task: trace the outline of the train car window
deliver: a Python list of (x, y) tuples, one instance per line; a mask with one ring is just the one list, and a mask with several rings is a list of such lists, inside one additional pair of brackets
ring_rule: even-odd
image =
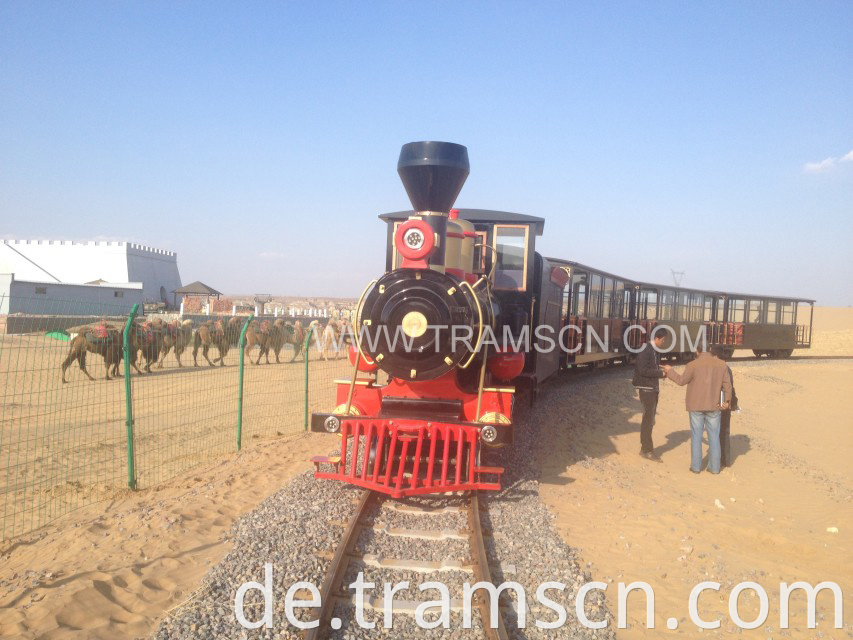
[(599, 311), (600, 307), (602, 283), (602, 277), (597, 274), (592, 274), (590, 280), (590, 288), (587, 315), (591, 317), (600, 317)]
[(658, 309), (658, 293), (654, 290), (643, 290), (641, 293), (642, 299), (641, 306), (644, 307), (638, 311), (638, 319), (657, 320), (659, 316)]
[(528, 225), (495, 225), (494, 230), (498, 261), (495, 276), (495, 288), (505, 290), (525, 290), (526, 286), (528, 254)]
[(674, 318), (673, 310), (675, 299), (675, 293), (671, 290), (662, 290), (661, 295), (659, 315), (659, 320), (673, 320)]
[(767, 301), (767, 309), (766, 322), (769, 324), (778, 324), (778, 306), (777, 302), (773, 301)]
[(611, 316), (615, 318), (624, 318), (624, 282), (620, 281), (615, 281), (613, 299), (612, 303)]
[(677, 294), (676, 319), (680, 321), (689, 321), (689, 308), (690, 304), (689, 299), (691, 295), (687, 292), (680, 292)]
[(611, 314), (612, 299), (613, 291), (613, 278), (605, 278), (603, 282), (602, 295), (601, 317), (605, 318), (609, 318)]
[(745, 319), (745, 299), (730, 299), (728, 305), (728, 322), (744, 323)]
[(703, 322), (710, 322), (714, 320), (713, 313), (713, 309), (714, 299), (711, 297), (706, 297), (704, 301), (704, 309)]
[(575, 272), (572, 277), (572, 315), (581, 316), (586, 316), (587, 274), (582, 272)]
[(623, 290), (623, 298), (622, 315), (623, 319), (630, 319), (632, 314), (631, 305), (631, 298), (632, 292), (630, 288), (628, 288)]
[(568, 282), (565, 286), (562, 293), (562, 305), (561, 314), (563, 319), (565, 320), (569, 317), (571, 294), (571, 282)]
[(701, 322), (703, 318), (704, 295), (700, 293), (691, 293), (691, 302), (690, 321), (695, 322)]
[(759, 300), (749, 300), (749, 309), (748, 318), (747, 322), (752, 323), (761, 323), (762, 319), (763, 301)]
[(781, 324), (790, 325), (794, 323), (794, 307), (792, 302), (782, 302), (781, 305)]

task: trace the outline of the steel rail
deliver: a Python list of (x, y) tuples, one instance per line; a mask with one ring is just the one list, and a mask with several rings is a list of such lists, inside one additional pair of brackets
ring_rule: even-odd
[[(482, 532), (482, 524), (480, 519), (479, 502), (478, 492), (471, 492), (468, 505), (468, 516), (472, 557), (472, 561), (477, 582), (486, 582), (490, 584), (494, 584), (491, 577), (491, 573)], [(501, 613), (499, 602), (491, 602), (491, 598), (486, 598), (481, 595), (477, 595), (481, 616), (481, 621), (484, 633), (489, 640), (508, 640), (509, 636)], [(490, 615), (492, 607), (498, 607), (498, 627), (493, 629), (490, 625)]]
[(349, 562), (349, 556), (352, 552), (358, 537), (359, 526), (372, 502), (380, 495), (369, 490), (363, 490), (356, 510), (348, 522), (340, 543), (331, 562), (321, 589), (321, 605), (319, 615), (314, 619), (319, 621), (319, 625), (311, 629), (306, 630), (304, 636), (305, 640), (319, 640), (328, 636), (332, 616), (337, 599), (336, 594)]

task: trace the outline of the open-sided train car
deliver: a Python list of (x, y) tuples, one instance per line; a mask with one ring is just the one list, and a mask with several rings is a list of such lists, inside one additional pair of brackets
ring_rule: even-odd
[(513, 408), (518, 390), (527, 389), (534, 398), (537, 387), (564, 368), (618, 361), (628, 363), (651, 331), (667, 331), (671, 357), (690, 357), (682, 337), (694, 344), (704, 330), (706, 341), (729, 349), (753, 349), (757, 355), (788, 356), (794, 349), (810, 347), (811, 315), (806, 325), (800, 307), (812, 300), (745, 295), (662, 286), (632, 280), (565, 259), (545, 258), (536, 251), (536, 240), (545, 232), (543, 218), (510, 212), (451, 208), (469, 173), (466, 148), (452, 143), (424, 142), (404, 144), (397, 167), (414, 209), (380, 215), (387, 226), (386, 272), (368, 285), (358, 301), (351, 352), (352, 379), (338, 381), (336, 409), (312, 415), (311, 430), (341, 434), (341, 455), (315, 457), (316, 477), (339, 480), (396, 496), (474, 489), (499, 489), (502, 468), (487, 465), (489, 452), (513, 442)]

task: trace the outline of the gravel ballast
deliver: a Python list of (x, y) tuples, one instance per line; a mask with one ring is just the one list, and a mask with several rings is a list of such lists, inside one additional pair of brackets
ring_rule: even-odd
[[(301, 638), (301, 632), (288, 624), (284, 604), (286, 590), (297, 581), (309, 581), (320, 589), (329, 560), (314, 552), (332, 553), (342, 533), (342, 525), (353, 515), (360, 490), (334, 481), (314, 479), (310, 472), (299, 476), (236, 523), (233, 532), (234, 548), (205, 578), (203, 588), (164, 620), (154, 636), (159, 640), (193, 638)], [(502, 492), (480, 494), (485, 509), (481, 514), (494, 583), (517, 582), (524, 588), (527, 604), (526, 629), (517, 629), (517, 601), (511, 590), (505, 591), (500, 603), (511, 638), (613, 638), (612, 621), (601, 592), (593, 589), (586, 597), (586, 614), (590, 620), (610, 619), (606, 629), (589, 629), (580, 624), (575, 614), (575, 596), (580, 586), (596, 578), (581, 570), (582, 562), (573, 549), (566, 545), (551, 524), (551, 516), (538, 497), (537, 466), (533, 456), (538, 408), (559, 392), (559, 384), (542, 392), (536, 410), (516, 412), (516, 442), (485, 463), (505, 466)], [(463, 629), (461, 612), (451, 611), (449, 628), (419, 629), (413, 616), (395, 612), (393, 629), (382, 628), (383, 612), (367, 609), (365, 619), (378, 621), (377, 629), (361, 629), (355, 624), (353, 608), (337, 606), (335, 615), (342, 618), (341, 629), (332, 633), (333, 638), (481, 638), (478, 607), (473, 607), (474, 629)], [(468, 560), (467, 541), (450, 539), (435, 541), (391, 536), (368, 527), (360, 534), (356, 549), (359, 553), (416, 560)], [(376, 581), (378, 586), (370, 593), (379, 598), (383, 596), (382, 582), (410, 581), (410, 588), (396, 593), (395, 600), (439, 600), (438, 590), (418, 591), (418, 585), (430, 581), (446, 582), (452, 599), (462, 599), (461, 583), (475, 581), (473, 574), (455, 569), (431, 573), (370, 567), (352, 563), (345, 579), (347, 583), (362, 569), (365, 582)], [(245, 631), (233, 614), (236, 590), (247, 581), (263, 582), (266, 562), (273, 564), (273, 627)], [(388, 508), (386, 502), (369, 515), (372, 524), (404, 529), (461, 530), (468, 526), (465, 512), (419, 515)], [(564, 591), (549, 590), (547, 596), (565, 608), (568, 621), (559, 629), (547, 630), (537, 628), (534, 621), (551, 622), (557, 615), (536, 600), (538, 585), (551, 581), (565, 585)], [(256, 620), (262, 616), (262, 592), (250, 589), (245, 598), (247, 619)], [(425, 496), (407, 501), (414, 505), (461, 505), (461, 497)], [(299, 619), (309, 620), (309, 609), (297, 610)]]

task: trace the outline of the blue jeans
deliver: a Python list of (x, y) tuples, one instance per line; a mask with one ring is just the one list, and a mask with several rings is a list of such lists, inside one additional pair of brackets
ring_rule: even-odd
[(702, 469), (702, 439), (703, 431), (707, 430), (709, 442), (709, 455), (708, 470), (713, 473), (720, 473), (720, 434), (721, 411), (689, 411), (691, 430), (691, 470), (698, 472)]

